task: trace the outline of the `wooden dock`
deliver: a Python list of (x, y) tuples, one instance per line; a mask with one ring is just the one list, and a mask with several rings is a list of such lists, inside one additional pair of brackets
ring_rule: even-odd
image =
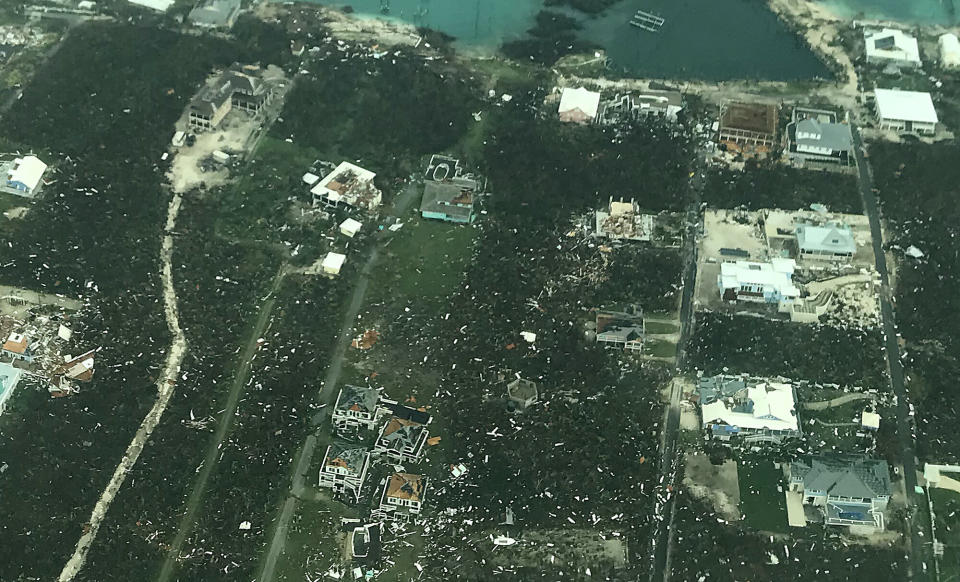
[(656, 15), (642, 10), (638, 10), (629, 22), (630, 25), (650, 32), (658, 32), (665, 22), (665, 19)]

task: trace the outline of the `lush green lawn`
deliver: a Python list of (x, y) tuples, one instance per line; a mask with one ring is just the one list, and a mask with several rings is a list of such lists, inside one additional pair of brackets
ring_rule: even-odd
[(663, 322), (653, 322), (647, 321), (645, 324), (645, 330), (647, 334), (669, 334), (676, 333), (679, 327), (675, 324)]
[(656, 357), (663, 357), (668, 358), (676, 356), (676, 344), (673, 342), (658, 340), (650, 340), (645, 343), (644, 349), (644, 353)]
[(448, 296), (459, 284), (471, 257), (474, 229), (470, 226), (456, 225), (438, 221), (415, 219), (406, 224), (394, 237), (392, 241), (381, 254), (379, 265), (370, 287), (370, 303), (388, 300), (395, 303), (398, 298), (405, 297), (411, 300), (435, 300)]
[(745, 524), (757, 530), (779, 533), (786, 533), (788, 526), (784, 495), (778, 488), (782, 478), (782, 471), (774, 467), (773, 462), (765, 459), (746, 462), (742, 462), (738, 465), (741, 505)]

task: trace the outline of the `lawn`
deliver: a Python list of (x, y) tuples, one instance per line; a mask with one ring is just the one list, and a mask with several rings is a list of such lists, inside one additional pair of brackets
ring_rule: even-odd
[(371, 283), (369, 294), (370, 303), (393, 302), (400, 298), (421, 301), (436, 301), (452, 293), (460, 283), (471, 256), (474, 231), (472, 227), (416, 218), (405, 225), (381, 254), (378, 268)]
[(650, 340), (645, 343), (643, 352), (648, 355), (655, 357), (671, 358), (676, 356), (676, 343), (668, 341), (658, 340)]
[(936, 518), (936, 534), (937, 540), (945, 544), (944, 556), (940, 559), (941, 582), (955, 582), (960, 580), (960, 493), (945, 489), (935, 488), (930, 488), (929, 492)]
[(647, 334), (672, 334), (678, 332), (678, 327), (676, 324), (656, 321), (652, 322), (647, 320), (645, 323), (645, 330)]
[(774, 466), (772, 461), (760, 459), (755, 461), (740, 462), (738, 467), (740, 488), (741, 510), (744, 515), (744, 523), (759, 531), (779, 533), (787, 533), (788, 525), (784, 495), (778, 488), (782, 480), (782, 472)]

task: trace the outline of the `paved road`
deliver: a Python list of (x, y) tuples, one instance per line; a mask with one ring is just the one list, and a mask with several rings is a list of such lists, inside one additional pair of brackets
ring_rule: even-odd
[[(877, 269), (881, 279), (880, 302), (885, 351), (892, 389), (897, 398), (897, 432), (900, 444), (906, 494), (906, 505), (910, 515), (915, 515), (914, 488), (917, 484), (913, 433), (899, 345), (893, 305), (893, 290), (890, 286), (889, 277), (883, 245), (879, 209), (877, 199), (873, 191), (873, 180), (872, 171), (862, 152), (863, 144), (858, 128), (852, 126), (859, 173), (859, 182), (865, 210), (869, 218)], [(908, 520), (907, 532), (911, 539), (911, 573), (914, 580), (924, 580), (930, 578), (923, 572), (928, 552), (921, 530)]]
[(254, 356), (256, 352), (258, 339), (262, 337), (269, 322), (276, 300), (276, 295), (285, 276), (286, 267), (284, 264), (278, 272), (267, 296), (261, 307), (258, 317), (240, 357), (240, 364), (229, 392), (225, 408), (217, 427), (188, 500), (175, 537), (170, 547), (157, 578), (158, 582), (168, 582), (176, 571), (180, 551), (194, 524), (210, 478), (220, 459), (221, 447), (230, 431), (240, 398), (245, 394)]
[[(688, 343), (691, 337), (694, 324), (694, 313), (693, 302), (696, 285), (697, 239), (700, 221), (700, 199), (704, 184), (705, 156), (699, 153), (693, 169), (695, 174), (692, 180), (692, 199), (686, 214), (687, 230), (684, 240), (684, 251), (685, 263), (683, 275), (683, 290), (680, 313), (680, 335), (676, 363), (677, 372), (682, 371), (686, 365)], [(668, 581), (670, 576), (670, 554), (672, 547), (674, 513), (676, 496), (672, 496), (663, 502), (659, 497), (655, 506), (651, 548), (654, 559), (651, 566), (650, 578), (651, 582), (659, 580)], [(671, 390), (670, 404), (667, 409), (662, 435), (660, 467), (663, 487), (670, 485), (675, 491), (678, 487), (678, 470), (680, 463), (677, 457), (677, 438), (679, 433), (681, 384), (674, 381)], [(663, 489), (659, 489), (658, 494), (664, 493)]]
[[(296, 454), (292, 472), (290, 492), (284, 501), (278, 517), (273, 526), (273, 533), (262, 559), (260, 575), (255, 578), (261, 582), (272, 582), (276, 573), (276, 567), (285, 546), (290, 522), (295, 513), (300, 499), (306, 489), (304, 481), (318, 441), (316, 433), (329, 430), (328, 422), (336, 393), (336, 389), (345, 359), (347, 349), (354, 334), (354, 327), (368, 287), (371, 274), (378, 261), (380, 248), (389, 241), (393, 233), (386, 229), (377, 234), (377, 240), (365, 263), (353, 292), (331, 359), (331, 363), (317, 398), (317, 403), (325, 405), (313, 419), (314, 434), (309, 435)], [(418, 197), (420, 190), (418, 183), (410, 183), (398, 197), (392, 209), (394, 215), (402, 217)]]

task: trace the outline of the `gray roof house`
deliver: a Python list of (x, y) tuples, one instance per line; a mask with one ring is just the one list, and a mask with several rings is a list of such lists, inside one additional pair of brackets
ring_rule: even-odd
[(365, 480), (370, 463), (370, 452), (365, 449), (340, 443), (328, 445), (320, 471), (318, 483), (320, 487), (328, 487), (341, 494), (349, 494), (354, 502), (359, 500), (360, 491)]
[(795, 229), (800, 257), (805, 259), (840, 260), (851, 257), (856, 253), (856, 244), (852, 230), (849, 225), (837, 222), (820, 225), (806, 224), (796, 224)]
[(866, 526), (884, 530), (884, 512), (891, 494), (891, 485), (888, 465), (884, 460), (870, 459), (861, 455), (820, 455), (810, 457), (804, 461), (795, 461), (790, 468), (790, 491), (802, 494), (802, 503), (819, 508), (823, 514), (825, 522), (829, 525)]
[(387, 410), (381, 406), (381, 402), (393, 402), (391, 401), (381, 401), (379, 390), (374, 388), (345, 385), (338, 395), (332, 414), (333, 425), (336, 433), (344, 436), (355, 434), (359, 429), (363, 428), (371, 430), (375, 429), (380, 417)]
[(849, 154), (853, 147), (852, 133), (849, 125), (838, 123), (825, 122), (813, 117), (809, 117), (798, 121), (794, 121), (787, 125), (788, 154), (792, 159), (806, 160), (847, 164), (850, 158)]
[(401, 463), (406, 462), (415, 462), (419, 461), (425, 447), (429, 434), (427, 427), (412, 420), (392, 417), (382, 429), (374, 447), (374, 452), (387, 457)]
[(188, 16), (188, 20), (195, 26), (206, 28), (232, 28), (241, 9), (241, 0), (204, 0), (191, 11)]

